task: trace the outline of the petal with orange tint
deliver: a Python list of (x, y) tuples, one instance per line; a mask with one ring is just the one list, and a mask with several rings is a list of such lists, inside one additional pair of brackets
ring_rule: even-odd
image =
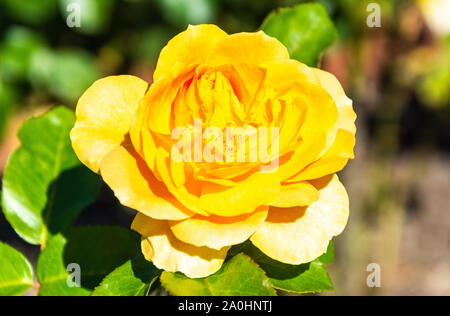
[(143, 101), (143, 110), (138, 112), (139, 116), (142, 116), (143, 127), (149, 128), (152, 131), (165, 135), (171, 135), (174, 125), (174, 121), (173, 104), (180, 90), (187, 81), (193, 77), (194, 73), (194, 67), (192, 66), (188, 67), (179, 63), (172, 66), (170, 72), (159, 80), (153, 83), (150, 88)]
[(189, 219), (181, 221), (169, 221), (169, 225), (172, 231), (177, 238), (185, 242), (199, 247), (206, 246), (215, 249), (220, 249), (224, 247), (241, 243), (247, 240), (265, 220), (268, 212), (268, 207), (262, 207), (252, 213), (246, 214), (234, 217), (221, 217), (214, 215), (207, 217), (197, 215)]
[(254, 33), (238, 33), (227, 36), (218, 41), (209, 56), (206, 62), (207, 65), (212, 66), (232, 64), (255, 64), (257, 65), (268, 61), (277, 60), (285, 60), (290, 58), (287, 48), (279, 41), (275, 38), (269, 36), (262, 31)]
[[(227, 80), (231, 89), (229, 90), (232, 94), (232, 97), (227, 97), (231, 114), (233, 117), (237, 126), (245, 120), (246, 112), (250, 109), (250, 105), (253, 104), (260, 94), (266, 74), (266, 70), (256, 64), (248, 63), (237, 63), (233, 64), (226, 64), (212, 67), (208, 65), (201, 65), (195, 72), (201, 77), (205, 75), (210, 75), (214, 73), (221, 73)], [(198, 116), (197, 111), (191, 109), (192, 114)], [(190, 102), (186, 102), (190, 105), (198, 102), (192, 102), (192, 97)], [(199, 85), (199, 93), (202, 93)], [(188, 89), (190, 92), (192, 89)], [(224, 100), (219, 101), (223, 102)]]
[(158, 219), (162, 219), (179, 220), (188, 218), (196, 214), (186, 208), (171, 195), (163, 183), (157, 180), (141, 158), (134, 150), (130, 144), (126, 148), (121, 146), (110, 152), (103, 160), (101, 164), (101, 174), (104, 181), (108, 184), (122, 204), (137, 210), (148, 216)]
[(200, 197), (201, 189), (200, 185), (198, 181), (193, 180), (186, 184), (182, 186), (177, 187), (174, 181), (171, 171), (170, 164), (171, 166), (171, 160), (168, 153), (163, 148), (159, 147), (156, 154), (156, 161), (157, 169), (161, 178), (164, 182), (166, 186), (173, 196), (185, 206), (192, 211), (201, 215), (208, 216), (212, 214), (204, 208), (200, 206), (200, 202), (199, 197)]
[(304, 139), (294, 151), (280, 158), (280, 165), (277, 172), (281, 181), (285, 181), (293, 176), (297, 174), (305, 167), (309, 164), (317, 160), (319, 154), (322, 152), (326, 145), (326, 138), (325, 133), (316, 133), (305, 139)]
[(225, 167), (223, 163), (213, 163), (201, 164), (201, 167), (197, 173), (199, 175), (202, 177), (224, 179), (231, 179), (239, 177), (243, 177), (253, 169), (259, 165), (259, 163), (253, 162), (238, 162), (226, 165)]
[(237, 185), (231, 188), (211, 183), (205, 184), (202, 189), (200, 200), (200, 204), (203, 208), (216, 215), (221, 216), (231, 217), (253, 212), (257, 208), (268, 203), (277, 197), (281, 190), (279, 180), (276, 173), (263, 173), (259, 172), (252, 175), (246, 179), (237, 183)]
[(134, 119), (130, 128), (130, 132), (129, 133), (131, 141), (137, 153), (141, 155), (146, 161), (149, 168), (153, 171), (155, 170), (154, 165), (155, 165), (156, 147), (155, 141), (149, 130), (145, 123), (145, 115), (146, 109), (144, 100), (141, 100), (140, 104), (138, 108)]
[(218, 27), (214, 25), (203, 24), (205, 25), (189, 26), (186, 31), (179, 34), (169, 41), (169, 43), (163, 49), (159, 57), (156, 69), (154, 73), (154, 81), (156, 81), (166, 73), (172, 73), (172, 67), (177, 63), (184, 63), (185, 65), (198, 64), (203, 62), (212, 50), (216, 43), (228, 35)]
[(291, 102), (285, 102), (281, 127), (279, 134), (279, 150), (282, 152), (294, 145), (298, 144), (298, 140), (301, 129), (306, 117), (308, 114), (308, 105), (304, 102), (298, 100)]
[(238, 109), (241, 111), (236, 111), (240, 119), (243, 119), (245, 115), (245, 107), (247, 107), (254, 102), (257, 98), (260, 91), (262, 87), (263, 82), (265, 79), (266, 74), (266, 70), (254, 64), (237, 64), (233, 66), (234, 71), (229, 75), (229, 79), (238, 98), (241, 102), (242, 109)]
[(300, 135), (303, 139), (305, 139), (316, 133), (325, 132), (326, 134), (326, 148), (331, 146), (336, 136), (338, 123), (339, 114), (335, 102), (329, 94), (324, 89), (319, 86), (307, 83), (296, 83), (293, 87), (292, 92), (294, 96), (302, 100), (307, 106), (307, 108), (304, 122), (301, 128)]
[(120, 146), (129, 130), (139, 102), (144, 96), (148, 86), (146, 82), (134, 76), (111, 76), (96, 81), (82, 96), (79, 100), (76, 110), (76, 122), (74, 127), (71, 132), (72, 146), (79, 159), (94, 172), (98, 172), (101, 161), (110, 151)]
[(308, 182), (304, 181), (304, 182), (295, 183), (291, 184), (282, 184), (281, 188), (281, 192), (277, 198), (269, 203), (268, 205), (273, 206), (285, 208), (287, 207), (302, 206), (307, 206), (311, 204), (317, 200), (319, 196), (319, 193), (315, 187)]
[(335, 236), (341, 233), (345, 227), (348, 219), (349, 211), (349, 203), (346, 191), (336, 175), (335, 175), (329, 183), (323, 188), (320, 191), (319, 199), (308, 207), (278, 208), (270, 208), (268, 216), (264, 224), (255, 232), (250, 239), (254, 245), (270, 257), (276, 260), (284, 263), (296, 265), (309, 262), (326, 252), (329, 241)]
[(352, 100), (347, 97), (341, 85), (335, 76), (328, 72), (318, 69), (313, 68), (319, 80), (322, 87), (330, 94), (337, 104), (339, 113), (338, 126), (341, 129), (347, 130), (351, 133), (356, 134), (356, 128), (354, 123), (356, 119), (356, 115), (353, 109), (352, 104)]
[(191, 165), (182, 161), (181, 162), (177, 162), (173, 159), (171, 159), (170, 162), (170, 170), (172, 177), (174, 183), (176, 187), (179, 187), (185, 184), (186, 182), (187, 173), (192, 174), (187, 169), (191, 169)]
[(153, 262), (155, 266), (166, 271), (175, 272), (179, 271), (191, 278), (197, 278), (206, 277), (214, 273), (220, 269), (230, 247), (225, 247), (219, 250), (212, 249), (207, 247), (197, 247), (183, 242), (179, 240), (174, 236), (169, 227), (167, 221), (155, 220), (138, 213), (133, 222), (132, 229), (143, 235), (142, 250), (146, 259)]
[(353, 149), (355, 144), (355, 135), (345, 130), (339, 129), (333, 144), (320, 159), (312, 163), (305, 168), (297, 175), (287, 180), (287, 182), (294, 182), (315, 179), (331, 174), (335, 173), (343, 169), (347, 163), (349, 159), (353, 159), (354, 157)]

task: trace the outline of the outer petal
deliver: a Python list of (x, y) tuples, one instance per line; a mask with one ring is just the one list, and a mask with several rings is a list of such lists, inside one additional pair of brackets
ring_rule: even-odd
[(146, 161), (150, 169), (155, 170), (154, 166), (155, 164), (156, 146), (155, 142), (152, 136), (145, 123), (146, 116), (144, 114), (146, 109), (143, 100), (142, 100), (138, 108), (137, 107), (136, 113), (131, 125), (129, 133), (131, 141), (135, 149)]
[(266, 62), (261, 65), (263, 68), (267, 69), (267, 75), (265, 83), (266, 87), (275, 87), (281, 84), (285, 84), (286, 82), (305, 81), (315, 84), (321, 84), (313, 68), (311, 68), (304, 64), (296, 60), (290, 59), (285, 60), (273, 60)]
[(211, 53), (206, 63), (211, 66), (215, 65), (236, 64), (260, 64), (268, 61), (279, 60), (285, 60), (290, 58), (287, 48), (278, 40), (265, 34), (262, 30), (256, 33), (236, 33), (223, 38), (217, 43)]
[(148, 87), (146, 82), (134, 76), (111, 76), (97, 81), (87, 90), (79, 100), (76, 110), (76, 123), (71, 132), (72, 145), (79, 159), (94, 172), (98, 172), (101, 161), (110, 151), (118, 147), (124, 141), (125, 135), (129, 132), (130, 126), (139, 102), (143, 98)]
[(322, 152), (326, 145), (326, 134), (320, 132), (311, 135), (307, 138), (303, 140), (301, 144), (295, 150), (292, 154), (289, 154), (284, 157), (281, 157), (280, 161), (280, 165), (277, 171), (279, 178), (283, 181), (297, 174), (304, 168), (309, 164), (317, 160), (318, 156)]
[(295, 85), (298, 94), (305, 97), (305, 101), (308, 105), (305, 120), (301, 128), (300, 136), (304, 139), (311, 137), (316, 133), (325, 132), (326, 134), (326, 148), (330, 147), (334, 141), (338, 128), (338, 122), (339, 114), (334, 101), (325, 90), (315, 85), (301, 83)]
[(353, 149), (355, 144), (355, 136), (346, 130), (340, 129), (337, 134), (334, 143), (320, 159), (312, 163), (305, 168), (297, 175), (286, 182), (305, 181), (303, 180), (315, 179), (338, 172), (344, 168), (349, 159), (353, 159), (354, 157)]
[(174, 198), (169, 192), (163, 183), (157, 180), (145, 163), (129, 144), (125, 147), (121, 146), (110, 152), (103, 160), (101, 164), (101, 172), (103, 179), (111, 188), (122, 204), (135, 209), (144, 214), (153, 218), (159, 219), (182, 220), (194, 215), (195, 213), (190, 211)]
[(356, 119), (356, 115), (353, 109), (352, 104), (352, 100), (347, 97), (341, 85), (335, 76), (328, 72), (324, 71), (320, 69), (313, 68), (319, 80), (322, 87), (327, 91), (337, 104), (339, 113), (338, 126), (341, 129), (347, 130), (351, 133), (356, 134), (356, 128), (354, 123)]
[(215, 250), (207, 247), (197, 247), (183, 242), (177, 239), (171, 231), (166, 221), (161, 221), (152, 219), (141, 214), (138, 214), (135, 219), (132, 225), (132, 229), (143, 235), (142, 250), (146, 259), (153, 262), (158, 268), (173, 272), (179, 271), (191, 278), (199, 278), (208, 276), (219, 270), (225, 258), (230, 247), (225, 247), (219, 250)]
[(264, 221), (268, 212), (268, 207), (263, 207), (250, 214), (246, 214), (234, 217), (221, 217), (213, 215), (208, 217), (198, 216), (182, 221), (170, 221), (169, 225), (172, 231), (178, 239), (188, 243), (199, 247), (204, 246), (215, 249), (220, 249), (226, 246), (242, 243), (248, 239)]
[(181, 62), (187, 65), (198, 64), (204, 61), (218, 41), (228, 35), (218, 27), (214, 25), (199, 25), (195, 26), (189, 25), (188, 29), (174, 37), (161, 52), (154, 75), (154, 81), (157, 81), (165, 72), (170, 73), (173, 67), (177, 62)]
[(319, 199), (308, 207), (299, 207), (283, 209), (279, 208), (272, 208), (263, 226), (257, 230), (255, 234), (250, 238), (253, 244), (270, 257), (276, 260), (289, 264), (300, 264), (310, 262), (325, 252), (329, 242), (333, 237), (341, 233), (345, 227), (349, 213), (349, 203), (347, 194), (344, 187), (339, 181), (337, 176), (333, 176), (333, 178), (320, 192)]
[(269, 205), (279, 207), (284, 207), (305, 206), (309, 205), (316, 201), (319, 197), (319, 193), (317, 189), (312, 185), (305, 181), (291, 184), (282, 184), (281, 188), (281, 192), (277, 198), (269, 203)]

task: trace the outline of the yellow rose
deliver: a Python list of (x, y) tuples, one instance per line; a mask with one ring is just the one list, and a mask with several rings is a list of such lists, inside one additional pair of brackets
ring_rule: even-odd
[[(154, 83), (150, 86), (141, 79), (131, 76), (108, 77), (95, 82), (80, 99), (76, 111), (77, 120), (71, 135), (73, 147), (80, 160), (93, 171), (100, 173), (122, 204), (139, 211), (131, 227), (141, 234), (143, 254), (159, 268), (169, 271), (181, 271), (189, 277), (206, 277), (220, 268), (231, 246), (249, 240), (271, 258), (289, 264), (299, 264), (311, 261), (325, 252), (330, 239), (342, 232), (347, 222), (349, 207), (346, 191), (335, 174), (352, 158), (355, 139), (355, 115), (351, 102), (334, 76), (291, 59), (286, 48), (277, 40), (261, 32), (228, 35), (215, 25), (200, 25), (191, 27), (172, 39), (161, 52), (154, 75)], [(237, 161), (175, 160), (173, 148), (180, 141), (172, 136), (175, 128), (184, 127), (189, 137), (196, 138), (194, 122), (201, 122), (201, 128), (213, 127), (219, 132), (232, 127), (244, 133), (263, 127), (278, 128), (278, 137), (269, 139), (278, 146), (265, 159)], [(204, 135), (201, 150), (212, 143), (211, 136)], [(255, 150), (247, 141), (245, 159)], [(267, 171), (262, 168), (275, 162), (278, 167)]]

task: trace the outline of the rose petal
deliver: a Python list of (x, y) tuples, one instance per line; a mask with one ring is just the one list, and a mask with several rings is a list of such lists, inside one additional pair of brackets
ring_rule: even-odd
[(308, 82), (314, 84), (321, 84), (316, 74), (313, 69), (302, 63), (296, 60), (289, 59), (285, 60), (271, 60), (260, 65), (267, 70), (267, 76), (264, 84), (268, 87), (273, 88), (280, 85), (283, 85), (287, 82), (296, 82), (294, 81)]
[(125, 135), (129, 132), (130, 126), (139, 102), (143, 98), (148, 86), (146, 82), (134, 76), (111, 76), (96, 81), (82, 96), (79, 100), (76, 110), (76, 122), (74, 127), (71, 132), (72, 146), (79, 159), (94, 172), (98, 172), (101, 161), (110, 151), (118, 147), (125, 140)]
[(281, 188), (281, 192), (275, 200), (271, 201), (268, 205), (273, 206), (286, 208), (287, 207), (302, 206), (306, 206), (311, 204), (317, 200), (319, 196), (319, 192), (317, 190), (314, 186), (307, 182), (298, 182), (300, 183), (286, 184), (282, 184)]
[(305, 168), (297, 175), (287, 180), (287, 182), (294, 182), (315, 179), (331, 174), (335, 173), (343, 169), (347, 163), (349, 159), (353, 159), (354, 157), (353, 149), (355, 145), (355, 135), (345, 130), (339, 129), (334, 143), (320, 159), (312, 163)]
[(162, 219), (179, 220), (188, 218), (196, 214), (189, 210), (174, 198), (165, 187), (164, 183), (157, 180), (145, 163), (135, 151), (129, 143), (126, 147), (119, 147), (110, 152), (103, 160), (101, 164), (101, 174), (104, 181), (108, 184), (122, 204), (137, 210), (155, 219)]
[(325, 133), (316, 133), (311, 135), (307, 138), (303, 140), (293, 152), (286, 155), (280, 158), (280, 165), (277, 172), (281, 181), (290, 181), (286, 179), (288, 179), (297, 174), (304, 168), (309, 164), (317, 160), (320, 154), (326, 146), (326, 138)]
[(192, 211), (201, 215), (208, 216), (212, 214), (206, 209), (202, 207), (199, 200), (201, 191), (201, 185), (198, 181), (192, 180), (188, 183), (184, 185), (177, 187), (173, 179), (170, 166), (171, 164), (171, 160), (169, 157), (169, 153), (160, 147), (157, 151), (156, 158), (156, 162), (158, 171), (161, 178), (164, 182), (167, 188), (172, 195), (185, 206)]
[[(304, 139), (306, 139), (317, 133), (324, 132), (326, 135), (326, 148), (330, 147), (334, 141), (337, 133), (338, 111), (335, 102), (324, 89), (316, 85), (305, 83), (295, 83), (293, 87), (295, 97), (301, 98), (307, 106), (305, 119), (300, 131), (300, 136)], [(286, 114), (288, 117), (289, 113)]]
[(238, 33), (227, 36), (218, 41), (208, 57), (206, 64), (210, 66), (232, 64), (260, 64), (267, 61), (276, 60), (282, 60), (289, 59), (289, 53), (286, 47), (276, 39), (267, 35), (262, 31), (254, 33)]
[(339, 113), (338, 126), (341, 129), (347, 130), (351, 133), (356, 134), (356, 128), (354, 123), (356, 119), (356, 115), (353, 109), (352, 104), (352, 100), (347, 97), (341, 85), (337, 79), (334, 75), (328, 72), (318, 69), (313, 68), (319, 80), (322, 87), (330, 94), (337, 104)]
[(142, 250), (146, 259), (153, 262), (155, 266), (166, 271), (175, 272), (179, 271), (191, 278), (199, 278), (208, 276), (219, 270), (225, 258), (230, 247), (225, 247), (219, 250), (215, 250), (207, 247), (197, 247), (183, 242), (179, 240), (174, 236), (169, 227), (167, 221), (161, 221), (152, 219), (141, 214), (138, 214), (132, 223), (132, 229), (143, 235), (142, 246)]
[(209, 183), (203, 186), (199, 204), (205, 209), (214, 214), (221, 216), (231, 217), (253, 212), (258, 207), (266, 204), (275, 199), (281, 191), (280, 184), (277, 173), (263, 173), (259, 172), (252, 175), (246, 179), (240, 182), (235, 186), (230, 188), (215, 184)]
[(177, 238), (185, 242), (199, 247), (204, 246), (218, 250), (224, 247), (241, 243), (247, 240), (265, 220), (268, 212), (268, 207), (262, 207), (252, 213), (246, 214), (234, 217), (221, 217), (214, 215), (207, 217), (197, 215), (189, 219), (181, 221), (169, 221), (170, 228)]
[[(194, 66), (187, 67), (183, 64), (177, 63), (171, 67), (170, 73), (164, 76), (159, 80), (152, 84), (141, 105), (144, 109), (138, 112), (139, 117), (137, 121), (142, 123), (142, 128), (147, 128), (151, 131), (165, 135), (171, 135), (174, 125), (173, 114), (173, 104), (177, 95), (185, 82), (192, 78), (194, 74)], [(135, 133), (134, 128), (130, 133)]]
[(204, 61), (218, 41), (228, 35), (218, 27), (214, 25), (208, 25), (204, 24), (195, 26), (189, 25), (188, 29), (174, 37), (163, 49), (159, 57), (156, 69), (154, 73), (154, 79), (155, 83), (164, 74), (172, 72), (172, 67), (177, 63), (183, 63), (187, 65), (198, 64)]
[(270, 208), (268, 217), (265, 222), (253, 235), (250, 239), (253, 244), (270, 257), (281, 262), (289, 264), (300, 264), (309, 262), (326, 252), (329, 241), (335, 236), (341, 233), (345, 227), (349, 213), (349, 203), (347, 193), (336, 175), (331, 180), (320, 192), (319, 199), (308, 207), (280, 208)]

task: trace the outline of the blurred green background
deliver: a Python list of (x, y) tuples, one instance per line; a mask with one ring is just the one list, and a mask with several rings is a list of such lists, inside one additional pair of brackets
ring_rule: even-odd
[[(328, 295), (450, 295), (450, 208), (450, 4), (450, 0), (388, 0), (372, 1), (350, 0), (322, 0), (338, 29), (339, 39), (323, 56), (320, 66), (338, 76), (358, 115), (356, 157), (340, 175), (350, 195), (351, 215), (346, 231), (336, 239), (336, 261), (330, 269), (337, 291)], [(18, 146), (15, 134), (23, 120), (61, 103), (74, 108), (79, 97), (96, 79), (112, 74), (133, 74), (150, 82), (159, 52), (171, 37), (186, 28), (188, 24), (215, 23), (229, 33), (257, 30), (271, 10), (307, 1), (280, 0), (0, 0), (0, 176), (10, 153)], [(83, 212), (78, 224), (116, 224), (128, 227), (133, 213), (121, 206), (107, 187), (103, 186), (100, 200)], [(34, 263), (40, 249), (26, 244), (19, 239), (4, 218), (0, 214), (0, 239), (22, 251)], [(367, 265), (373, 262), (381, 265), (381, 288), (370, 288), (366, 286)], [(367, 27), (367, 6), (371, 1), (381, 5), (381, 28)], [(70, 13), (67, 9), (70, 3), (79, 3), (81, 10), (81, 27), (68, 28), (66, 21)]]

